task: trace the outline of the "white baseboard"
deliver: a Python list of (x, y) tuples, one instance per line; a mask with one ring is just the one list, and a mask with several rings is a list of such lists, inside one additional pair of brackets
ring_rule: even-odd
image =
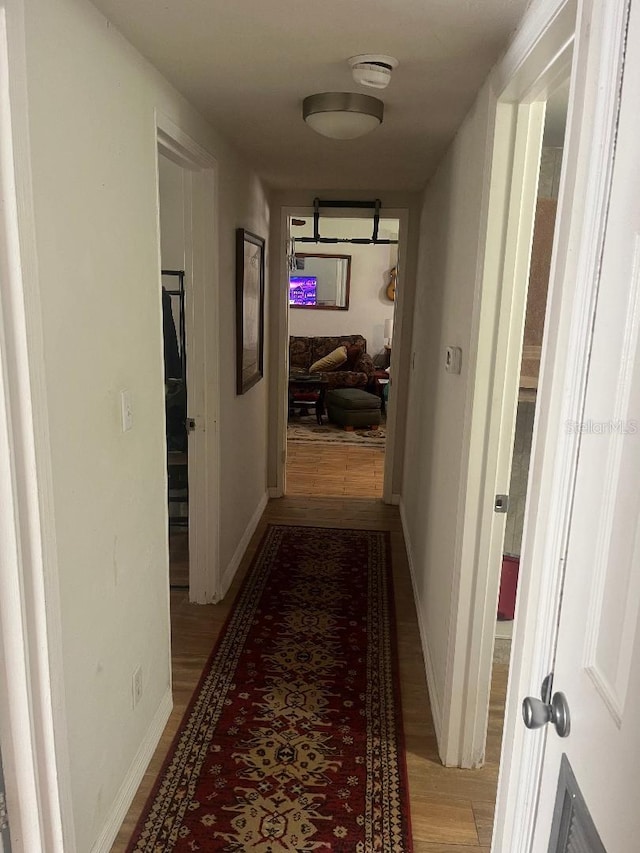
[(149, 763), (157, 747), (172, 710), (173, 702), (170, 687), (161, 701), (142, 743), (133, 761), (115, 800), (109, 816), (100, 834), (91, 849), (91, 853), (109, 853), (135, 795), (139, 787)]
[(390, 501), (392, 505), (395, 505), (400, 506), (402, 500), (402, 496), (399, 494), (394, 494), (392, 493)]
[(223, 573), (218, 601), (224, 598), (229, 589), (240, 564), (250, 541), (264, 512), (269, 499), (269, 495), (267, 490), (262, 497), (237, 547), (231, 560)]
[(436, 739), (440, 746), (442, 731), (442, 707), (436, 688), (435, 671), (427, 639), (427, 635), (418, 595), (412, 547), (405, 515), (404, 503), (401, 498), (399, 502), (401, 520), (412, 584), (414, 600), (425, 666), (426, 678)]
[(275, 499), (283, 497), (283, 492), (281, 488), (277, 487), (268, 487), (268, 499)]

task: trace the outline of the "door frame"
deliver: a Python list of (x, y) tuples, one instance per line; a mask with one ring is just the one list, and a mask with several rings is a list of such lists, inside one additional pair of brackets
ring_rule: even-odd
[[(585, 85), (585, 76), (602, 57), (601, 75), (615, 87), (620, 36), (612, 29), (619, 21), (607, 26), (592, 0), (581, 1), (579, 22), (575, 0), (560, 0), (537, 6), (535, 15), (527, 16), (504, 59), (492, 75), (494, 137), (487, 164), (486, 240), (479, 287), (481, 295), (476, 324), (478, 347), (467, 438), (471, 460), (465, 488), (466, 501), (460, 540), (460, 560), (452, 616), (455, 628), (449, 661), (440, 754), (446, 764), (473, 767), (483, 762), (486, 738), (491, 669), (504, 521), (493, 513), (493, 496), (508, 491), (517, 390), (517, 369), (522, 338), (521, 304), (526, 290), (532, 230), (528, 222), (534, 200), (521, 193), (526, 165), (529, 183), (535, 159), (531, 142), (539, 132), (540, 104), (573, 66), (563, 172), (558, 209), (555, 246), (550, 281), (533, 449), (549, 435), (548, 395), (543, 387), (548, 376), (562, 389), (562, 376), (573, 369), (572, 382), (580, 376), (578, 369), (563, 362), (570, 356), (557, 342), (560, 292), (568, 299), (575, 289), (576, 251), (591, 257), (599, 235), (593, 221), (584, 225), (579, 213), (593, 217), (603, 195), (609, 166), (602, 152), (608, 151), (614, 127), (612, 116)], [(537, 552), (529, 552), (525, 530), (520, 566), (521, 573), (512, 666), (519, 666), (519, 623), (525, 624), (543, 599), (548, 620), (558, 597), (558, 559), (539, 565)], [(547, 495), (548, 505), (538, 508), (530, 495), (527, 512), (533, 517), (553, 506), (548, 524), (554, 526), (567, 495), (574, 442), (568, 441), (567, 458), (558, 466), (556, 488)], [(539, 637), (534, 678), (542, 677), (551, 660), (553, 633), (546, 624)], [(529, 492), (537, 487), (536, 474), (531, 474)], [(583, 227), (590, 231), (585, 246), (581, 243)], [(577, 23), (584, 29), (573, 46)], [(585, 352), (576, 342), (571, 357)], [(584, 163), (590, 163), (591, 176), (584, 174)], [(537, 568), (532, 582), (531, 564)], [(515, 208), (516, 226), (510, 220)]]
[[(288, 386), (289, 316), (288, 289), (282, 286), (278, 286), (273, 297), (277, 312), (277, 324), (275, 332), (277, 336), (275, 382), (277, 394), (275, 428), (271, 441), (275, 441), (275, 453), (268, 456), (277, 460), (274, 485), (269, 487), (269, 497), (278, 498), (286, 495), (286, 472), (288, 407), (287, 390)], [(398, 407), (394, 394), (390, 394), (387, 406), (387, 429), (382, 502), (389, 504), (399, 504), (400, 496), (394, 492), (394, 472), (398, 464), (396, 449)], [(280, 249), (278, 282), (282, 283), (288, 280), (287, 256), (289, 244), (289, 219), (293, 217), (310, 218), (314, 213), (313, 207), (301, 206), (282, 206), (280, 210)], [(396, 291), (396, 299), (394, 304), (392, 338), (394, 342), (391, 353), (391, 377), (400, 362), (399, 355), (403, 338), (403, 328), (411, 328), (410, 318), (405, 317), (405, 307), (409, 301), (402, 298), (403, 288), (401, 284)], [(402, 271), (407, 269), (409, 216), (409, 210), (405, 208), (383, 208), (380, 214), (386, 218), (399, 220), (398, 266), (400, 284), (402, 281)], [(358, 210), (345, 208), (344, 212), (326, 211), (327, 218), (366, 218), (368, 214)]]
[[(185, 276), (185, 314), (187, 361), (188, 416), (195, 421), (195, 428), (189, 435), (188, 472), (189, 494), (189, 601), (204, 604), (219, 600), (221, 587), (219, 541), (220, 483), (219, 392), (220, 362), (218, 336), (206, 332), (219, 326), (219, 286), (217, 239), (217, 161), (209, 152), (185, 133), (169, 118), (156, 110), (157, 155), (161, 154), (184, 169)], [(160, 201), (158, 193), (158, 245), (160, 253)]]
[(595, 0), (583, 0), (577, 24), (564, 168), (560, 192), (555, 248), (551, 274), (545, 343), (543, 347), (537, 421), (534, 437), (523, 545), (521, 601), (517, 605), (514, 641), (503, 741), (509, 748), (503, 748), (492, 851), (496, 853), (519, 853), (547, 849), (548, 839), (535, 838), (535, 820), (546, 736), (554, 736), (545, 729), (533, 733), (524, 728), (519, 710), (524, 695), (539, 695), (542, 678), (553, 669), (568, 533), (581, 431), (570, 426), (580, 422), (584, 404), (589, 356), (613, 168), (629, 0), (602, 4)]
[[(471, 383), (467, 433), (469, 462), (464, 491), (466, 498), (461, 522), (457, 590), (452, 602), (453, 639), (450, 648), (440, 742), (440, 758), (449, 766), (475, 767), (483, 764), (486, 743), (499, 580), (506, 517), (493, 511), (495, 494), (508, 493), (518, 393), (518, 384), (546, 98), (570, 72), (576, 16), (576, 0), (551, 0), (526, 17), (504, 58), (491, 75), (490, 125), (494, 136), (488, 144), (484, 214), (484, 247), (479, 267), (474, 339), (477, 343), (474, 378)], [(521, 583), (519, 598), (527, 598)]]

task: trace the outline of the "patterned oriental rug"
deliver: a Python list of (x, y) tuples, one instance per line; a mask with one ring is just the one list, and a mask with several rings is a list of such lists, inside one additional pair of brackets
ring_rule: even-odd
[(158, 853), (169, 851), (218, 851), (262, 853), (299, 853), (303, 851), (333, 851), (337, 853), (409, 853), (412, 849), (397, 670), (388, 533), (381, 532), (270, 525), (217, 646), (209, 661), (128, 850)]

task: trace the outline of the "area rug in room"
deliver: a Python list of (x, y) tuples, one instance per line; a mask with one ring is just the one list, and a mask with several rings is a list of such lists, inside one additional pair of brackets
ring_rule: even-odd
[(165, 851), (228, 851), (232, 853), (299, 853), (305, 851), (408, 853), (412, 850), (397, 666), (388, 533), (383, 532), (270, 525), (216, 648), (207, 665), (128, 850), (147, 853)]
[(346, 431), (341, 427), (328, 422), (325, 417), (323, 425), (318, 425), (314, 416), (290, 421), (287, 427), (287, 441), (333, 444), (342, 444), (365, 447), (372, 447), (384, 449), (386, 440), (386, 424), (384, 423), (370, 429), (356, 429), (352, 431)]

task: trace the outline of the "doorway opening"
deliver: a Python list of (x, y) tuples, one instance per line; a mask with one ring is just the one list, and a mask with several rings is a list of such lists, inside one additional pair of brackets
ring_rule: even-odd
[(511, 453), (510, 478), (502, 554), (502, 564), (496, 630), (496, 653), (493, 658), (508, 663), (514, 619), (531, 455), (542, 347), (544, 337), (546, 308), (553, 247), (569, 96), (569, 80), (553, 91), (547, 102), (539, 170), (533, 235), (520, 363), (516, 420)]
[(167, 517), (170, 551), (170, 585), (178, 591), (188, 591), (188, 602), (204, 604), (218, 600), (220, 587), (218, 546), (219, 506), (219, 433), (217, 428), (219, 405), (219, 356), (215, 331), (219, 320), (215, 236), (217, 232), (215, 196), (215, 161), (208, 152), (167, 119), (158, 115), (158, 232), (161, 275), (158, 282), (158, 309), (162, 311), (163, 339), (160, 343), (164, 357), (167, 485)]
[(378, 220), (377, 243), (372, 243), (372, 217), (336, 216), (318, 218), (319, 232), (325, 242), (315, 240), (313, 216), (287, 216), (287, 227), (290, 249), (287, 274), (288, 355), (286, 449), (286, 495), (295, 496), (383, 498), (385, 460), (389, 439), (390, 396), (400, 220), (392, 217)]
[(188, 236), (188, 219), (185, 215), (186, 193), (184, 168), (160, 154), (158, 160), (161, 261), (161, 285), (165, 394), (165, 422), (167, 457), (169, 544), (169, 576), (171, 589), (189, 589), (189, 481), (187, 348), (186, 316), (187, 300), (191, 300), (191, 282), (187, 280), (185, 272)]
[[(509, 482), (508, 495), (496, 495), (494, 520), (505, 518), (502, 526), (496, 521), (492, 530), (500, 546), (501, 566), (491, 672), (494, 696), (500, 695), (500, 714), (492, 720), (494, 728), (499, 719), (498, 739), (500, 744), (504, 727), (504, 708), (508, 686), (511, 645), (515, 618), (519, 567), (526, 518), (530, 463), (538, 415), (537, 406), (541, 359), (545, 334), (547, 300), (557, 228), (556, 218), (563, 166), (564, 141), (569, 101), (569, 80), (565, 77), (561, 83), (549, 88), (546, 100), (533, 105), (524, 129), (520, 150), (523, 154), (520, 171), (513, 170), (511, 192), (518, 200), (518, 221), (511, 239), (514, 246), (517, 240), (527, 241), (527, 250), (515, 251), (511, 259), (514, 296), (508, 295), (509, 309), (504, 316), (503, 334), (507, 337), (504, 373), (506, 378), (504, 406), (500, 417), (504, 443), (505, 482)], [(518, 150), (518, 133), (516, 128), (516, 150)]]

